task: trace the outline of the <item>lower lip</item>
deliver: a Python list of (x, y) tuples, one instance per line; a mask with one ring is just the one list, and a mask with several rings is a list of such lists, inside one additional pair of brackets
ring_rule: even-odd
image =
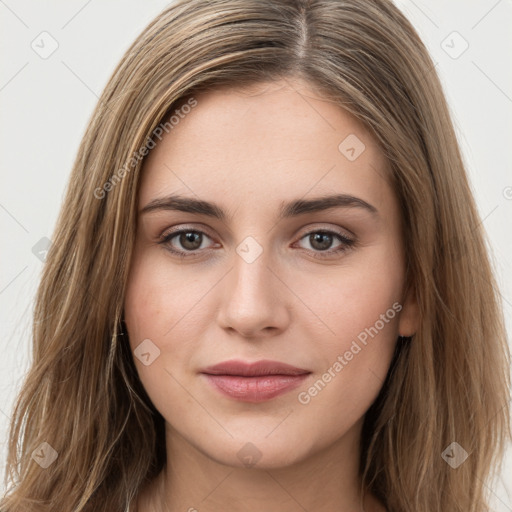
[(307, 378), (309, 374), (294, 375), (273, 375), (253, 377), (249, 377), (226, 375), (219, 375), (203, 374), (214, 387), (223, 394), (232, 398), (243, 401), (255, 403), (266, 401), (289, 391), (299, 386)]

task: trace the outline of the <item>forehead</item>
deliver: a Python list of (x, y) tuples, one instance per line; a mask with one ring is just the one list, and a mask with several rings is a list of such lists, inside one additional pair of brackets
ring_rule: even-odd
[(250, 200), (253, 207), (257, 204), (268, 204), (273, 198), (277, 201), (297, 199), (311, 192), (315, 195), (335, 192), (359, 195), (378, 203), (386, 200), (385, 193), (390, 194), (387, 163), (375, 141), (363, 124), (334, 103), (326, 100), (308, 84), (299, 80), (282, 80), (274, 82), (254, 84), (243, 88), (225, 87), (194, 96), (196, 103), (192, 109), (182, 109), (183, 101), (176, 105), (172, 127), (149, 153), (144, 164), (140, 189), (140, 205), (145, 204), (156, 196), (173, 193), (195, 195), (208, 200), (230, 201), (237, 206)]

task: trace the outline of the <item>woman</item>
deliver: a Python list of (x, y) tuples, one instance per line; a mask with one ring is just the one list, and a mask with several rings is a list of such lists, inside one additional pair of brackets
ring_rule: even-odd
[(128, 50), (103, 93), (80, 148), (38, 294), (34, 321), (34, 362), (19, 397), (11, 429), (9, 461), (12, 483), (1, 510), (118, 511), (201, 510), (487, 511), (486, 481), (498, 465), (510, 433), (508, 401), (508, 354), (500, 308), (481, 229), (441, 87), (426, 49), (402, 14), (387, 0), (312, 1), (186, 0), (173, 4), (153, 21)]

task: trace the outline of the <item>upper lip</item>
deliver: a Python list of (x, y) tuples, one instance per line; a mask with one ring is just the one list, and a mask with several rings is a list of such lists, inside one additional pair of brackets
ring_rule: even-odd
[(228, 360), (206, 368), (200, 372), (213, 375), (229, 375), (244, 376), (248, 377), (253, 376), (280, 375), (299, 375), (311, 373), (309, 370), (298, 368), (288, 364), (276, 361), (268, 360), (262, 360), (254, 362), (247, 362), (240, 360)]

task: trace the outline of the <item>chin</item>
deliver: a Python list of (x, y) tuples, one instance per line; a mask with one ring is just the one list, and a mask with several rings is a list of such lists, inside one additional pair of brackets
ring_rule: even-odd
[(304, 444), (304, 443), (289, 436), (283, 436), (287, 439), (276, 439), (270, 440), (269, 438), (245, 435), (234, 439), (230, 439), (229, 444), (224, 446), (219, 450), (212, 451), (210, 446), (202, 448), (206, 455), (217, 462), (230, 467), (252, 469), (270, 469), (285, 468), (302, 461), (308, 457), (310, 450)]

